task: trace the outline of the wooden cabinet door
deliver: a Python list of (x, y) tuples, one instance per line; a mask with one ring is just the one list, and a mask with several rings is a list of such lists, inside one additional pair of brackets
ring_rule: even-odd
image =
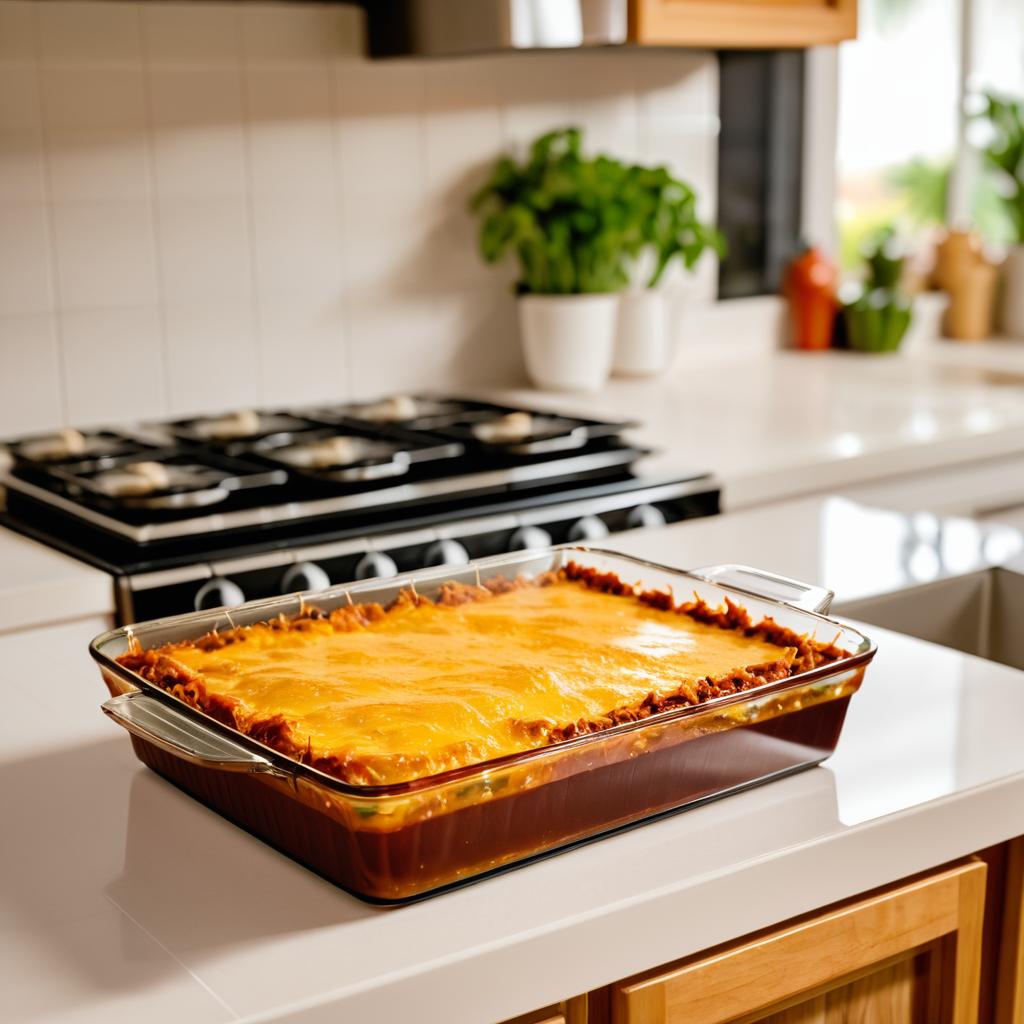
[(802, 919), (651, 974), (617, 984), (612, 991), (612, 1024), (850, 1024), (862, 1021), (890, 1024), (977, 1024), (986, 864), (972, 861)]
[(1024, 836), (1007, 843), (1007, 865), (1004, 891), (1002, 895), (1003, 909), (995, 1013), (995, 1024), (1024, 1024)]
[(856, 37), (857, 23), (856, 0), (630, 0), (630, 39), (640, 45), (681, 45), (711, 48), (782, 48), (832, 44)]

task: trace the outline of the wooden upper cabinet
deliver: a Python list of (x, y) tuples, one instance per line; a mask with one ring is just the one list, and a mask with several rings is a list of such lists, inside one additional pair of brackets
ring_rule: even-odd
[(745, 48), (796, 48), (835, 43), (855, 37), (857, 28), (856, 0), (630, 0), (630, 37), (632, 42), (642, 45), (680, 45), (718, 49)]

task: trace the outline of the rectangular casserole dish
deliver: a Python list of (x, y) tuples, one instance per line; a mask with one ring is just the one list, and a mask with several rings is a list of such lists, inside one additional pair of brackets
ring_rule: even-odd
[[(824, 617), (832, 593), (754, 569), (733, 565), (683, 572), (614, 553), (570, 545), (485, 558), (460, 568), (448, 567), (208, 611), (114, 629), (94, 640), (90, 647), (111, 695), (102, 710), (128, 730), (138, 759), (211, 808), (355, 895), (376, 902), (404, 902), (660, 815), (817, 764), (834, 751), (850, 698), (859, 686), (875, 648), (860, 632)], [(135, 641), (145, 649), (201, 637), (210, 631), (295, 615), (310, 605), (329, 611), (354, 602), (390, 604), (404, 586), (430, 597), (446, 582), (474, 583), (496, 577), (535, 576), (558, 569), (571, 561), (652, 590), (671, 590), (681, 598), (692, 594), (717, 607), (728, 597), (757, 619), (769, 617), (788, 629), (834, 643), (849, 653), (838, 660), (781, 680), (558, 742), (405, 782), (382, 785), (353, 785), (302, 764), (211, 718), (117, 662)]]

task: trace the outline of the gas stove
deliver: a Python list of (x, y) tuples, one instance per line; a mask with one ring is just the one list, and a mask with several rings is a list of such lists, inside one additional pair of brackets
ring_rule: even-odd
[(719, 489), (708, 473), (681, 473), (665, 479), (644, 477), (639, 466), (650, 451), (629, 439), (630, 424), (554, 414), (470, 399), (432, 396), (395, 396), (375, 401), (314, 408), (241, 412), (14, 439), (2, 447), (3, 523), (109, 572), (114, 579), (119, 619), (127, 622), (444, 564), (461, 564), (473, 557), (565, 541), (595, 541), (615, 531), (717, 513)]

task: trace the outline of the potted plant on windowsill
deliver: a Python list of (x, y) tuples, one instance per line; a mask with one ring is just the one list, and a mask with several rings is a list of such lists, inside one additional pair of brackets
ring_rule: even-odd
[(671, 264), (678, 259), (687, 271), (691, 271), (705, 251), (712, 249), (721, 257), (726, 249), (719, 231), (699, 221), (696, 211), (696, 195), (691, 187), (672, 176), (665, 167), (632, 167), (630, 171), (631, 185), (637, 196), (635, 202), (640, 214), (639, 228), (641, 236), (639, 252), (653, 256), (654, 266), (644, 287), (624, 292), (620, 302), (618, 334), (613, 368), (617, 374), (639, 376), (656, 374), (666, 368), (671, 356), (675, 338), (669, 318), (665, 292), (660, 286)]
[(1002, 328), (1009, 334), (1016, 337), (1024, 337), (1024, 100), (987, 93), (985, 97), (985, 106), (978, 116), (989, 124), (992, 136), (983, 151), (987, 164), (998, 174), (996, 183), (1012, 228), (1013, 244), (1009, 247), (1003, 271)]
[(471, 202), (471, 209), (481, 217), (480, 246), (483, 259), (494, 264), (510, 253), (518, 260), (519, 318), (527, 370), (536, 386), (558, 390), (597, 390), (608, 377), (613, 357), (619, 292), (628, 282), (628, 258), (641, 244), (640, 220), (628, 182), (630, 168), (607, 156), (583, 157), (580, 130), (569, 128), (548, 133), (534, 142), (524, 163), (503, 156)]

